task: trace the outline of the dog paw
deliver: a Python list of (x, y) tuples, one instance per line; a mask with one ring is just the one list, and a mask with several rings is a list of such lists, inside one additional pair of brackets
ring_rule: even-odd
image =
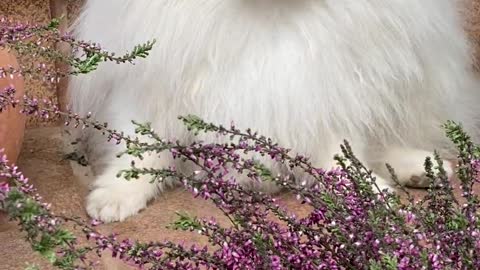
[[(415, 170), (410, 170), (409, 175), (403, 179), (403, 184), (406, 186), (416, 188), (425, 188), (429, 187), (430, 183), (430, 179), (427, 177), (426, 172), (425, 173), (423, 166), (422, 168), (418, 168)], [(452, 168), (452, 164), (451, 163), (447, 161), (443, 161), (443, 167), (446, 172), (446, 174), (449, 179), (453, 176), (454, 172)], [(434, 168), (434, 173), (437, 174), (439, 170), (435, 169)]]
[(109, 187), (100, 187), (93, 190), (87, 197), (87, 205), (86, 209), (89, 216), (107, 223), (111, 222), (122, 221), (129, 217), (134, 215), (146, 207), (148, 199), (144, 194), (122, 190), (111, 186)]

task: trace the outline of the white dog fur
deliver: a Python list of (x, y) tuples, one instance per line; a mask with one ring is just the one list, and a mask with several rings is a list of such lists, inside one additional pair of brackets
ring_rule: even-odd
[[(445, 138), (441, 125), (448, 119), (461, 121), (467, 130), (476, 134), (477, 108), (480, 90), (471, 70), (471, 50), (454, 0), (87, 0), (83, 12), (74, 26), (75, 38), (99, 42), (105, 49), (122, 54), (136, 45), (155, 38), (157, 42), (150, 56), (131, 65), (102, 64), (96, 72), (71, 79), (69, 91), (72, 109), (82, 115), (91, 111), (96, 119), (109, 122), (111, 127), (133, 133), (132, 120), (152, 122), (155, 130), (167, 138), (191, 139), (176, 116), (194, 114), (208, 121), (228, 125), (233, 120), (240, 129), (249, 127), (277, 140), (281, 145), (309, 155), (318, 167), (331, 168), (334, 164), (332, 156), (340, 151), (339, 146), (343, 139), (349, 140), (360, 158), (373, 168), (383, 167), (383, 162), (389, 162), (397, 170), (403, 185), (426, 186), (422, 177), (424, 160), (436, 148), (446, 156), (451, 153), (451, 146)], [(116, 159), (114, 155), (123, 149), (104, 142), (105, 138), (96, 132), (84, 131), (81, 136), (96, 176), (87, 200), (87, 211), (93, 217), (109, 222), (123, 220), (146, 207), (148, 201), (164, 188), (165, 183), (154, 186), (145, 179), (129, 182), (116, 178), (117, 171), (130, 167), (128, 158)], [(173, 161), (166, 156), (148, 157), (136, 165), (145, 167), (164, 167)], [(379, 185), (389, 187), (385, 172), (377, 168)]]

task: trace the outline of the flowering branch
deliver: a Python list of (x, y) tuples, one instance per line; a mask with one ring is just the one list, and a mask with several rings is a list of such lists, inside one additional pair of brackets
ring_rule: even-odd
[[(100, 63), (108, 61), (118, 63), (133, 63), (134, 59), (147, 57), (155, 44), (155, 40), (151, 41), (135, 46), (132, 51), (120, 56), (116, 56), (115, 53), (111, 53), (104, 50), (97, 44), (88, 42), (75, 40), (70, 34), (61, 34), (58, 29), (59, 23), (59, 19), (53, 19), (48, 25), (38, 25), (20, 24), (9, 20), (5, 18), (0, 18), (0, 47), (5, 47), (13, 49), (21, 54), (27, 54), (39, 58), (45, 58), (65, 63), (72, 67), (72, 70), (68, 72), (63, 72), (56, 70), (52, 71), (44, 64), (40, 64), (36, 67), (31, 67), (24, 66), (19, 70), (8, 67), (0, 67), (0, 78), (9, 75), (18, 75), (41, 76), (47, 81), (54, 83), (64, 76), (84, 74), (95, 71)], [(63, 43), (69, 44), (74, 54), (66, 55), (53, 48), (49, 47), (48, 44)]]

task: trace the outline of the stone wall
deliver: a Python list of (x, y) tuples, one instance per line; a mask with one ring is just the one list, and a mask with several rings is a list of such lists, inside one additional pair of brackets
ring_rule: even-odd
[(465, 21), (465, 27), (471, 38), (472, 42), (475, 47), (475, 57), (477, 60), (476, 70), (480, 70), (480, 65), (477, 63), (480, 63), (480, 0), (462, 0), (465, 1), (465, 5), (462, 11), (464, 15)]

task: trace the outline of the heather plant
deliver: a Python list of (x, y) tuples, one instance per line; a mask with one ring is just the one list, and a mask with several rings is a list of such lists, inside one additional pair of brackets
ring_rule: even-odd
[[(473, 191), (478, 182), (480, 167), (480, 149), (463, 130), (459, 123), (449, 122), (444, 125), (446, 135), (458, 149), (456, 175), (461, 183), (461, 196), (455, 196), (439, 155), (425, 159), (425, 172), (431, 183), (427, 195), (417, 201), (406, 189), (399, 186), (397, 194), (378, 189), (370, 170), (359, 161), (346, 141), (341, 145), (336, 160), (339, 167), (327, 171), (312, 164), (307, 157), (278, 145), (274, 140), (250, 130), (240, 130), (233, 124), (227, 127), (207, 122), (197, 116), (189, 115), (178, 117), (192, 134), (211, 133), (226, 139), (225, 143), (197, 141), (187, 144), (162, 138), (146, 123), (134, 122), (136, 135), (129, 136), (93, 119), (90, 115), (80, 116), (70, 111), (60, 111), (53, 102), (37, 100), (27, 96), (20, 100), (14, 100), (15, 88), (8, 88), (0, 95), (0, 111), (9, 106), (21, 106), (22, 113), (45, 118), (62, 117), (67, 125), (94, 129), (106, 135), (106, 140), (125, 148), (121, 154), (141, 159), (145, 155), (171, 155), (174, 159), (191, 164), (194, 169), (191, 173), (180, 172), (173, 166), (162, 168), (141, 168), (134, 163), (118, 173), (119, 181), (135, 181), (141, 175), (151, 175), (151, 182), (171, 180), (175, 181), (191, 192), (196, 198), (211, 201), (228, 220), (228, 224), (217, 222), (213, 217), (197, 217), (181, 211), (168, 228), (200, 234), (209, 240), (209, 245), (187, 245), (166, 241), (142, 242), (126, 238), (121, 240), (118, 234), (104, 235), (97, 230), (98, 221), (85, 221), (79, 218), (55, 215), (16, 165), (9, 165), (4, 155), (0, 160), (0, 177), (11, 180), (0, 184), (0, 205), (19, 226), (34, 250), (41, 254), (59, 269), (94, 269), (96, 258), (105, 251), (128, 264), (145, 269), (435, 269), (480, 269), (480, 251), (478, 197)], [(239, 174), (256, 181), (272, 181), (297, 197), (299, 203), (308, 206), (308, 214), (300, 218), (292, 210), (283, 208), (274, 197), (255, 190), (247, 189), (237, 184), (235, 179)], [(296, 180), (290, 175), (276, 175), (259, 161), (258, 157), (267, 157), (312, 179), (313, 184)], [(394, 169), (386, 164), (390, 171), (393, 181), (397, 182)], [(67, 229), (68, 224), (76, 225), (71, 229)]]
[[(0, 17), (0, 47), (11, 49), (21, 55), (29, 55), (34, 57), (38, 61), (24, 65), (18, 70), (11, 67), (0, 67), (0, 78), (6, 76), (27, 76), (36, 78), (46, 82), (54, 83), (58, 82), (61, 78), (71, 75), (85, 74), (94, 71), (100, 63), (108, 61), (119, 63), (133, 63), (134, 59), (146, 57), (156, 41), (154, 40), (134, 47), (132, 51), (121, 56), (117, 56), (113, 53), (103, 50), (98, 44), (90, 42), (76, 40), (68, 33), (60, 33), (58, 27), (61, 19), (54, 19), (46, 25), (35, 25), (24, 23), (20, 23), (4, 18)], [(68, 71), (57, 70), (46, 64), (44, 60), (53, 60), (67, 64), (72, 68)], [(67, 43), (72, 49), (71, 54), (65, 54), (60, 52), (51, 45), (57, 43)]]

